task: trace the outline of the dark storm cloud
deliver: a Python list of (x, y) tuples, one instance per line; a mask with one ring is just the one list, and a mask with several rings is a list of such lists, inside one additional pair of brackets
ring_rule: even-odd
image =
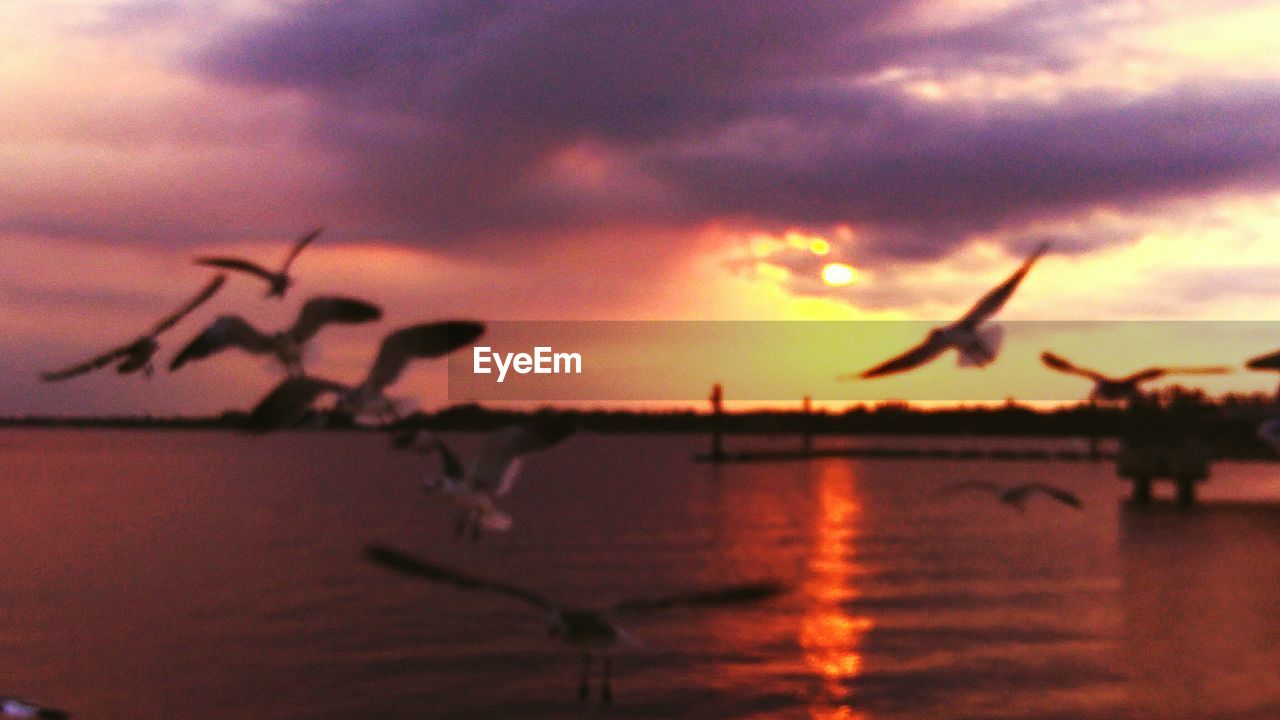
[[(1101, 205), (1129, 207), (1223, 189), (1265, 187), (1279, 176), (1280, 141), (1275, 114), (1280, 88), (1271, 84), (1213, 88), (1184, 85), (1137, 101), (1096, 94), (1061, 103), (936, 104), (864, 80), (889, 68), (924, 68), (936, 79), (961, 71), (1062, 70), (1076, 62), (1077, 44), (1100, 30), (1102, 3), (1037, 3), (964, 27), (923, 32), (887, 31), (914, 3), (645, 2), (510, 3), (319, 0), (292, 8), (279, 18), (239, 28), (214, 42), (195, 63), (200, 70), (228, 82), (304, 91), (315, 99), (315, 140), (347, 159), (349, 196), (386, 232), (433, 230), (436, 236), (492, 234), (619, 222), (685, 225), (728, 216), (784, 226), (853, 223), (882, 253), (931, 258), (972, 232), (996, 230)], [(582, 143), (595, 143), (607, 157), (662, 189), (662, 193), (617, 193), (603, 203), (536, 189), (539, 172), (556, 153)]]

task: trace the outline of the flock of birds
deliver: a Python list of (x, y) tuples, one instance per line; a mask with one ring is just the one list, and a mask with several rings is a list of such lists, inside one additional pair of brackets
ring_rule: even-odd
[[(330, 411), (374, 421), (390, 432), (392, 449), (439, 457), (441, 475), (427, 479), (424, 491), (451, 504), (458, 512), (455, 535), (479, 541), (483, 531), (500, 532), (510, 530), (514, 519), (498, 507), (500, 499), (512, 490), (526, 455), (556, 446), (575, 431), (574, 424), (561, 416), (543, 415), (489, 433), (473, 461), (465, 466), (445, 441), (406, 420), (397, 403), (385, 394), (413, 360), (439, 358), (472, 343), (486, 331), (483, 323), (467, 320), (434, 321), (403, 327), (385, 335), (363, 381), (351, 386), (310, 374), (303, 364), (306, 346), (325, 326), (362, 324), (382, 319), (379, 306), (352, 297), (324, 296), (307, 299), (290, 327), (266, 333), (239, 315), (222, 314), (183, 346), (168, 363), (169, 373), (231, 349), (275, 358), (286, 376), (247, 413), (246, 431), (263, 433), (297, 426), (325, 395), (335, 398)], [(517, 599), (545, 613), (550, 634), (579, 651), (583, 660), (578, 698), (589, 698), (589, 674), (594, 658), (602, 660), (601, 702), (612, 701), (612, 649), (621, 644), (634, 644), (636, 640), (612, 619), (616, 615), (657, 611), (674, 607), (717, 607), (763, 601), (787, 591), (783, 584), (772, 581), (739, 583), (664, 597), (635, 599), (600, 608), (576, 608), (554, 602), (536, 592), (501, 582), (488, 580), (378, 544), (369, 545), (362, 556), (375, 565), (406, 576), (468, 590), (484, 590)], [(270, 270), (246, 259), (231, 257), (201, 257), (195, 263), (221, 270), (193, 298), (138, 337), (87, 360), (39, 376), (45, 382), (62, 381), (113, 365), (118, 373), (154, 375), (160, 336), (215, 296), (227, 281), (227, 271), (256, 277), (268, 283), (266, 298), (284, 299), (294, 281), (289, 272), (296, 257), (322, 233), (318, 228), (295, 241), (279, 270)], [(66, 718), (66, 712), (19, 699), (0, 699), (0, 717)]]
[[(433, 321), (403, 327), (385, 335), (362, 382), (350, 386), (308, 373), (303, 363), (306, 346), (325, 326), (361, 324), (381, 320), (382, 310), (371, 302), (339, 296), (320, 296), (305, 301), (291, 326), (274, 332), (262, 331), (239, 315), (222, 314), (183, 346), (168, 363), (169, 373), (231, 349), (275, 358), (286, 376), (248, 412), (247, 430), (264, 432), (296, 426), (324, 396), (334, 396), (333, 411), (376, 421), (390, 432), (392, 449), (438, 457), (442, 474), (425, 482), (425, 492), (450, 502), (458, 512), (454, 535), (478, 541), (483, 532), (503, 532), (512, 528), (513, 518), (499, 507), (500, 500), (512, 490), (525, 456), (560, 444), (575, 431), (571, 422), (550, 414), (491, 432), (470, 464), (465, 465), (443, 439), (403, 420), (398, 404), (386, 394), (412, 361), (442, 357), (472, 343), (486, 331), (483, 323), (469, 320)], [(601, 608), (571, 608), (517, 585), (485, 579), (378, 544), (367, 546), (363, 556), (373, 564), (402, 575), (462, 589), (492, 592), (528, 604), (546, 615), (549, 633), (580, 651), (583, 665), (577, 695), (586, 700), (593, 658), (602, 659), (601, 701), (611, 701), (612, 649), (635, 640), (610, 618), (621, 613), (654, 611), (677, 606), (710, 607), (762, 601), (787, 591), (779, 582), (748, 582), (665, 597), (633, 600)], [(153, 374), (159, 338), (216, 295), (232, 272), (255, 277), (267, 283), (266, 298), (283, 299), (294, 282), (289, 270), (301, 252), (322, 233), (318, 228), (294, 242), (278, 271), (236, 257), (200, 257), (195, 263), (220, 270), (189, 301), (136, 338), (87, 360), (39, 376), (46, 382), (61, 381), (115, 364), (116, 372)], [(932, 330), (918, 345), (867, 370), (838, 379), (869, 379), (915, 370), (954, 348), (960, 367), (986, 367), (997, 358), (1003, 339), (1002, 329), (989, 321), (1008, 301), (1049, 245), (1038, 247), (1009, 278), (985, 294), (958, 321)], [(1173, 374), (1219, 374), (1231, 371), (1225, 367), (1154, 367), (1113, 378), (1046, 351), (1040, 357), (1047, 368), (1093, 381), (1092, 401), (1130, 401), (1141, 397), (1141, 384)], [(1079, 497), (1063, 489), (1037, 482), (1008, 486), (971, 479), (941, 488), (939, 498), (967, 492), (982, 493), (1022, 512), (1031, 497), (1041, 495), (1076, 509), (1084, 507)], [(0, 698), (0, 717), (66, 718), (66, 712), (19, 700)], [(1251, 369), (1280, 371), (1280, 351), (1248, 361)], [(1280, 418), (1263, 423), (1262, 435), (1274, 435), (1280, 448)]]

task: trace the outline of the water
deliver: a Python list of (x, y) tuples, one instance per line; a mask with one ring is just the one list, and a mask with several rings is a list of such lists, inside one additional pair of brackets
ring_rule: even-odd
[[(1280, 469), (1260, 464), (1222, 464), (1205, 491), (1220, 502), (1193, 513), (1133, 512), (1117, 502), (1122, 490), (1106, 464), (846, 459), (714, 467), (688, 462), (701, 438), (580, 435), (526, 463), (526, 475), (505, 504), (517, 520), (513, 531), (471, 543), (452, 538), (452, 513), (424, 497), (419, 483), (437, 467), (432, 459), (394, 454), (373, 434), (288, 434), (254, 439), (219, 432), (8, 431), (0, 433), (0, 652), (0, 692), (35, 697), (68, 709), (78, 718), (1108, 718), (1280, 717), (1280, 511), (1253, 501), (1280, 496)], [(359, 550), (373, 541), (538, 590), (570, 604), (593, 605), (747, 579), (780, 578), (794, 586), (789, 594), (757, 606), (714, 611), (685, 609), (617, 620), (644, 643), (615, 657), (615, 702), (611, 709), (575, 701), (579, 658), (547, 636), (540, 614), (508, 598), (416, 582), (363, 562)], [(1024, 516), (980, 496), (934, 500), (935, 489), (958, 479), (1051, 480), (1083, 496), (1084, 513), (1037, 498)], [(479, 440), (462, 436), (455, 444), (468, 455)]]

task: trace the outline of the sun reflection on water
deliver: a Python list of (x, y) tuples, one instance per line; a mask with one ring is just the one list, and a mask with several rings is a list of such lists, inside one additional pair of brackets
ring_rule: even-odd
[(873, 623), (869, 617), (853, 615), (843, 605), (859, 593), (853, 581), (858, 569), (854, 559), (859, 520), (862, 509), (856, 486), (857, 480), (851, 463), (830, 462), (819, 465), (817, 484), (819, 508), (816, 514), (815, 547), (808, 564), (809, 578), (804, 587), (807, 605), (800, 627), (800, 640), (806, 664), (819, 676), (820, 685), (812, 701), (810, 716), (816, 720), (866, 720), (868, 714), (856, 708), (852, 682), (863, 670), (862, 640)]

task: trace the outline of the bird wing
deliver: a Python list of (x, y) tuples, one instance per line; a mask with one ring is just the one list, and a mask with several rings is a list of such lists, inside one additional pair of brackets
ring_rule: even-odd
[(390, 570), (406, 575), (453, 586), (466, 590), (485, 590), (508, 596), (542, 609), (554, 609), (556, 606), (544, 596), (529, 590), (504, 583), (491, 581), (457, 570), (411, 557), (394, 548), (382, 545), (370, 545), (365, 548), (364, 555), (367, 560)]
[(136, 340), (106, 352), (84, 362), (55, 371), (41, 373), (39, 377), (42, 382), (54, 382), (74, 377), (104, 367), (119, 358), (127, 355), (137, 341)]
[(223, 315), (214, 320), (202, 333), (192, 340), (174, 357), (169, 366), (170, 372), (175, 371), (190, 361), (206, 357), (229, 347), (239, 347), (253, 354), (270, 353), (274, 349), (271, 337), (262, 333), (241, 317), (234, 315)]
[(301, 376), (285, 379), (260, 400), (250, 413), (248, 424), (251, 431), (258, 432), (266, 432), (287, 427), (297, 422), (316, 399), (326, 392), (343, 393), (348, 388), (338, 383), (310, 376)]
[(36, 718), (42, 720), (67, 720), (71, 716), (66, 711), (46, 706), (27, 700), (10, 697), (0, 698), (0, 717), (29, 718)]
[(1036, 261), (1050, 247), (1048, 242), (1041, 244), (1022, 265), (1019, 269), (1001, 284), (987, 293), (959, 320), (958, 324), (970, 327), (976, 326), (997, 312), (1008, 300)]
[(214, 296), (220, 289), (226, 281), (226, 275), (219, 273), (198, 293), (190, 301), (173, 313), (158, 322), (151, 330), (149, 335), (153, 337), (157, 336), (174, 325), (184, 317)]
[(216, 256), (218, 257), (200, 257), (195, 260), (195, 264), (243, 272), (255, 275), (269, 282), (275, 280), (276, 274), (252, 262), (239, 258)]
[(442, 356), (473, 341), (483, 333), (484, 325), (478, 322), (464, 321), (448, 321), (415, 325), (400, 329), (386, 336), (382, 342), (377, 356), (365, 381), (365, 385), (379, 391), (397, 380), (410, 360), (417, 358), (432, 358)]
[(1163, 368), (1150, 368), (1135, 372), (1121, 379), (1119, 382), (1123, 384), (1131, 384), (1135, 386), (1139, 383), (1161, 378), (1168, 374), (1168, 370)]
[(356, 324), (378, 320), (382, 317), (382, 310), (377, 306), (361, 300), (341, 297), (317, 297), (307, 301), (302, 308), (294, 324), (287, 332), (296, 343), (304, 343), (316, 334), (325, 324), (333, 323)]
[(305, 234), (297, 240), (288, 253), (280, 270), (281, 274), (287, 274), (293, 262), (300, 253), (323, 232), (324, 227), (319, 227)]
[(431, 434), (430, 439), (435, 450), (440, 455), (442, 465), (444, 472), (449, 478), (460, 479), (464, 477), (465, 471), (461, 463), (450, 447), (441, 439), (437, 436)]
[(1047, 367), (1064, 373), (1082, 376), (1093, 380), (1097, 382), (1103, 382), (1109, 380), (1097, 371), (1079, 366), (1074, 364), (1062, 357), (1046, 351), (1041, 354), (1041, 360)]
[(496, 496), (505, 495), (513, 486), (520, 469), (520, 456), (551, 447), (565, 440), (574, 430), (573, 422), (563, 417), (547, 416), (522, 424), (505, 427), (490, 434), (483, 445), (469, 478), (475, 488), (491, 491)]
[(1246, 367), (1253, 370), (1280, 370), (1280, 350), (1270, 353), (1252, 358), (1246, 362)]
[(1029, 483), (1012, 488), (1009, 492), (1019, 499), (1024, 498), (1035, 492), (1043, 493), (1065, 504), (1078, 509), (1082, 508), (1083, 504), (1079, 497), (1074, 494), (1056, 487), (1040, 483)]
[(984, 481), (974, 480), (972, 481), (964, 481), (952, 484), (944, 487), (935, 492), (935, 496), (948, 496), (960, 492), (979, 490), (991, 493), (998, 496), (1005, 490), (1002, 487), (990, 481)]
[(790, 588), (777, 581), (762, 581), (732, 585), (677, 594), (663, 597), (631, 599), (611, 605), (607, 610), (621, 612), (643, 612), (666, 609), (673, 607), (714, 607), (757, 602), (769, 599), (784, 593)]
[(927, 339), (916, 346), (897, 356), (857, 375), (843, 375), (838, 379), (852, 379), (857, 378), (868, 379), (910, 370), (931, 361), (947, 349), (948, 345), (944, 342), (933, 338)]

